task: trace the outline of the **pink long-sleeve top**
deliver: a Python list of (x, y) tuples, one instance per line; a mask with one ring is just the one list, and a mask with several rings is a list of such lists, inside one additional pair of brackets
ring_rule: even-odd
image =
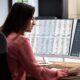
[(58, 80), (58, 78), (57, 71), (53, 70), (51, 70), (47, 68), (40, 66), (36, 60), (31, 47), (30, 43), (28, 38), (24, 38), (22, 35), (18, 35), (15, 33), (11, 33), (7, 38), (8, 52), (8, 59), (7, 57), (8, 61), (8, 62), (10, 70), (13, 80), (27, 80), (26, 77), (26, 76), (30, 75), (32, 76), (37, 80)]

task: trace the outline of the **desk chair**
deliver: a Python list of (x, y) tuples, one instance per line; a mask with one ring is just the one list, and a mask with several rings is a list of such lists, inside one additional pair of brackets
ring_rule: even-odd
[(11, 75), (8, 67), (7, 60), (7, 45), (5, 36), (1, 31), (0, 33), (0, 80), (12, 80), (11, 77)]

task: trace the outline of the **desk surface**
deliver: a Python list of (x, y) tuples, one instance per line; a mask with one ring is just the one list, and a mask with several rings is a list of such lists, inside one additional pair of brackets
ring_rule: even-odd
[[(80, 63), (76, 63), (66, 62), (65, 63), (59, 62), (54, 62), (56, 63), (48, 64), (44, 65), (44, 64), (42, 65), (47, 67), (50, 68), (55, 68), (62, 69), (63, 68), (74, 69), (78, 67), (80, 67)], [(66, 77), (60, 78), (60, 80), (80, 80), (80, 76), (70, 76)]]
[(80, 76), (67, 76), (69, 77), (64, 77), (58, 80), (80, 80)]
[(43, 64), (43, 66), (45, 66), (49, 68), (62, 68), (60, 69), (65, 68), (69, 68), (69, 69), (73, 68), (80, 67), (80, 63), (76, 63), (66, 62), (62, 63), (64, 62), (56, 62), (48, 64)]

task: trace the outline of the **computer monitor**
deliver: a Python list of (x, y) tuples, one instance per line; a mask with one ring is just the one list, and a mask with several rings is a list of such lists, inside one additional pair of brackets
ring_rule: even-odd
[(74, 25), (77, 25), (73, 27), (75, 27), (73, 38), (72, 44), (71, 51), (70, 55), (72, 56), (76, 56), (80, 57), (80, 20), (77, 20), (76, 24)]
[[(75, 62), (80, 62), (80, 57), (76, 55), (70, 53), (74, 50), (73, 49), (74, 45), (73, 47), (74, 41), (75, 39), (74, 38), (76, 33), (75, 33), (77, 22), (76, 18), (75, 20), (73, 19), (54, 19), (50, 18), (52, 19), (48, 18), (50, 19), (46, 18), (48, 19), (44, 18), (46, 19), (42, 18), (44, 19), (40, 18), (42, 19), (37, 19), (36, 22), (36, 24), (33, 29), (31, 33), (29, 33), (25, 32), (24, 35), (26, 37), (28, 37), (29, 36), (31, 44), (32, 44), (33, 51), (36, 56), (36, 59), (41, 63), (57, 62), (72, 62), (77, 63)], [(79, 19), (78, 23), (78, 25), (80, 21)], [(77, 46), (78, 48), (79, 44), (79, 42)], [(78, 38), (79, 40), (79, 36), (77, 36)]]
[(25, 31), (25, 36), (27, 36), (27, 34), (28, 34), (29, 37), (31, 42), (34, 53), (38, 55), (44, 55), (42, 54), (51, 55), (69, 55), (71, 40), (72, 32), (71, 34), (73, 25), (73, 20), (69, 19), (71, 20), (67, 19), (59, 19), (61, 20), (57, 19), (37, 19), (36, 21), (36, 25), (34, 27), (32, 32), (30, 33), (27, 33)]

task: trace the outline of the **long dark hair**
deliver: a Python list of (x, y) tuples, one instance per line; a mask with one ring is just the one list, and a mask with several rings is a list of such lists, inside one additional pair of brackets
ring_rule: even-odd
[(20, 31), (24, 32), (25, 28), (25, 23), (27, 25), (29, 23), (33, 16), (35, 9), (33, 6), (23, 3), (15, 3), (12, 7), (3, 25), (2, 26), (2, 31), (7, 37), (11, 32), (15, 32), (18, 33)]

